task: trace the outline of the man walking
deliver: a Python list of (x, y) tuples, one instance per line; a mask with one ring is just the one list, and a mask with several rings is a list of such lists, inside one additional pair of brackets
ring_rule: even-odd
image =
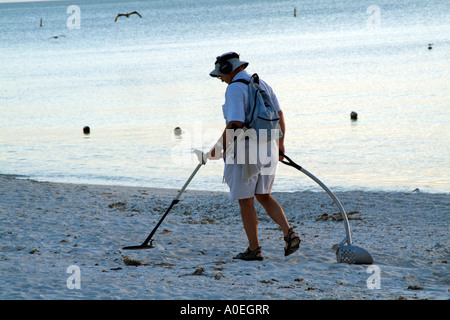
[[(281, 206), (271, 195), (275, 174), (264, 174), (260, 171), (264, 165), (258, 161), (256, 165), (257, 173), (245, 178), (246, 165), (232, 161), (225, 161), (224, 177), (230, 189), (231, 197), (239, 203), (243, 225), (249, 242), (247, 250), (235, 256), (234, 259), (251, 260), (263, 260), (257, 229), (258, 221), (254, 203), (255, 198), (263, 207), (269, 216), (281, 227), (286, 244), (285, 249), (285, 256), (292, 254), (299, 248), (300, 240), (298, 236), (289, 225)], [(248, 85), (238, 80), (251, 81), (251, 75), (244, 70), (248, 66), (249, 62), (241, 61), (238, 54), (234, 52), (229, 52), (217, 57), (215, 63), (215, 69), (211, 72), (210, 76), (219, 78), (228, 85), (225, 95), (225, 103), (222, 108), (226, 124), (224, 131), (216, 144), (207, 155), (209, 159), (216, 160), (221, 158), (221, 149), (225, 155), (233, 137), (230, 131), (243, 128), (246, 114), (250, 113), (250, 104), (248, 92)], [(279, 150), (284, 153), (284, 147), (285, 125), (284, 118), (275, 94), (268, 84), (260, 79), (260, 84), (270, 96), (280, 118), (280, 128), (283, 135), (277, 142)], [(272, 160), (277, 160), (278, 152), (271, 154)]]

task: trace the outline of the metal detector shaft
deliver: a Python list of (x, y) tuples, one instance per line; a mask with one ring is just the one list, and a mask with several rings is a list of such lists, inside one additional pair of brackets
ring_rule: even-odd
[(333, 200), (338, 207), (341, 213), (344, 222), (344, 226), (346, 231), (346, 238), (338, 245), (341, 246), (346, 242), (350, 245), (352, 245), (352, 240), (351, 235), (350, 228), (346, 212), (340, 202), (334, 194), (316, 177), (305, 169), (300, 166), (294, 162), (287, 156), (280, 151), (281, 156), (289, 161), (280, 161), (285, 164), (293, 167), (297, 169), (305, 174), (322, 187)]
[(159, 221), (142, 245), (147, 245), (149, 241), (150, 241), (154, 234), (165, 218), (174, 205), (178, 203), (180, 197), (187, 187), (202, 165), (202, 163), (199, 163), (192, 174), (191, 175), (180, 190), (177, 195), (173, 200), (171, 204), (165, 213)]
[(201, 161), (197, 166), (191, 175), (180, 190), (175, 198), (173, 199), (171, 204), (157, 224), (142, 244), (138, 246), (130, 246), (122, 248), (124, 249), (131, 249), (131, 250), (135, 249), (139, 249), (150, 248), (153, 246), (148, 244), (152, 239), (153, 236), (159, 227), (174, 205), (178, 203), (180, 197), (194, 177), (199, 170), (202, 165), (206, 163), (207, 162)]

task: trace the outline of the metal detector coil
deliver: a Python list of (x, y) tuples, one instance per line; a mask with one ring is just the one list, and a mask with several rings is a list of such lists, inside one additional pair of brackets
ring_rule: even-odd
[(150, 242), (146, 244), (145, 245), (145, 241), (143, 244), (134, 246), (127, 246), (122, 248), (122, 249), (127, 250), (135, 250), (150, 249), (155, 248), (154, 244), (153, 243), (153, 239), (150, 239)]

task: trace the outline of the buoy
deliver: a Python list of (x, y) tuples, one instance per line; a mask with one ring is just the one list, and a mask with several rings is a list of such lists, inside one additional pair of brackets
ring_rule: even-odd
[(174, 130), (174, 134), (178, 136), (179, 135), (181, 135), (182, 131), (180, 127), (176, 127)]
[(350, 118), (353, 120), (357, 120), (358, 116), (358, 114), (354, 111), (352, 111), (350, 115)]
[(42, 19), (41, 17), (40, 22), (40, 26), (41, 28), (43, 24)]
[(294, 6), (294, 17), (296, 17), (296, 8)]
[(84, 128), (83, 126), (83, 133), (87, 135), (90, 134), (90, 130), (89, 126), (85, 126)]
[(434, 44), (431, 43), (429, 44), (428, 45), (428, 50), (431, 50), (432, 49), (432, 45)]

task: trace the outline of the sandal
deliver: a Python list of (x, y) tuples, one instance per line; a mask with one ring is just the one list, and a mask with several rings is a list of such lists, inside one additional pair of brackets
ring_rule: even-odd
[(285, 248), (285, 256), (287, 256), (293, 253), (299, 249), (300, 243), (300, 239), (297, 234), (296, 234), (292, 228), (290, 228), (287, 235), (284, 238), (284, 239), (287, 244), (287, 245)]
[(234, 257), (232, 258), (235, 259), (239, 259), (249, 261), (255, 261), (253, 260), (262, 261), (264, 258), (260, 255), (261, 253), (261, 247), (259, 247), (254, 250), (250, 250), (250, 248), (247, 248), (246, 252), (240, 253)]

